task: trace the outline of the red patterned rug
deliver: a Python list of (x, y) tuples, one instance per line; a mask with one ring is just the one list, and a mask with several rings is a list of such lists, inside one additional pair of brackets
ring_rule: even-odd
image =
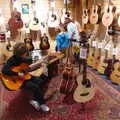
[[(50, 106), (51, 110), (49, 113), (43, 113), (42, 111), (36, 112), (34, 109), (28, 102), (30, 98), (29, 95), (29, 93), (21, 91), (21, 90), (13, 92), (9, 91), (6, 90), (0, 82), (0, 120), (120, 120), (120, 106), (119, 102), (113, 99), (101, 88), (97, 83), (97, 81), (95, 85), (96, 89), (96, 94), (94, 98), (92, 100), (85, 104), (85, 110), (82, 109), (82, 105), (78, 103), (77, 103), (73, 100), (72, 95), (66, 96), (62, 94), (60, 94), (58, 89), (57, 89), (55, 94), (48, 100), (47, 99), (47, 104)], [(55, 89), (55, 87), (59, 86), (60, 82), (60, 77), (56, 77), (51, 80), (51, 81), (48, 88), (49, 90), (50, 91), (54, 89)], [(91, 77), (95, 77), (95, 75), (91, 75)], [(92, 78), (94, 79), (95, 82), (96, 80), (96, 78)]]

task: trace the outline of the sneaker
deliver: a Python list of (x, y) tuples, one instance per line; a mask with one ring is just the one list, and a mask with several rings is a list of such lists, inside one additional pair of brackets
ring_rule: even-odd
[(49, 112), (50, 110), (50, 109), (46, 104), (42, 104), (41, 106), (40, 104), (40, 108), (41, 108), (43, 112)]
[(31, 99), (29, 103), (38, 111), (40, 110), (40, 106), (38, 102), (39, 101), (32, 100)]

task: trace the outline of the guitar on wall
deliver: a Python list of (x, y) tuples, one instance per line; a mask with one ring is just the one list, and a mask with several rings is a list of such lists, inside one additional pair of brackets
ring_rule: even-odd
[(58, 16), (54, 9), (55, 9), (55, 0), (50, 0), (50, 6), (51, 10), (49, 10), (47, 23), (49, 28), (53, 28), (58, 26), (59, 22), (58, 21)]
[(113, 23), (114, 19), (114, 15), (116, 11), (116, 7), (112, 5), (111, 0), (109, 0), (109, 2), (106, 8), (107, 8), (104, 13), (102, 17), (102, 22), (104, 26), (108, 28), (108, 26), (109, 26)]
[(92, 85), (91, 79), (90, 81), (87, 77), (87, 58), (86, 60), (87, 56), (87, 45), (88, 44), (84, 43), (81, 45), (80, 54), (80, 58), (83, 59), (83, 76), (79, 75), (78, 74), (77, 81), (78, 85), (75, 91), (74, 92), (73, 97), (76, 102), (82, 103), (86, 102), (90, 100), (94, 97), (95, 93), (93, 83)]
[(85, 26), (89, 21), (89, 10), (87, 8), (88, 0), (86, 0), (83, 5), (84, 6), (82, 16), (82, 23), (85, 28), (84, 24)]
[(71, 18), (71, 12), (72, 11), (68, 10), (68, 0), (65, 0), (64, 5), (65, 3), (65, 8), (62, 9), (62, 15), (60, 21), (63, 25), (65, 21), (65, 19), (66, 17)]
[(101, 15), (100, 17), (101, 11), (101, 7), (100, 6), (95, 4), (95, 0), (94, 1), (92, 8), (92, 11), (90, 17), (90, 23), (93, 24), (98, 24), (98, 23), (100, 20)]

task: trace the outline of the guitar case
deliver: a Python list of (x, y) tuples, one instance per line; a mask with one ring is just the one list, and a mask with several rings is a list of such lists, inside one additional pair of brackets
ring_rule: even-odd
[(68, 94), (73, 93), (77, 85), (77, 80), (76, 82), (77, 75), (75, 71), (73, 69), (73, 65), (67, 64), (66, 65), (63, 71), (62, 76), (60, 87), (60, 93), (64, 94)]

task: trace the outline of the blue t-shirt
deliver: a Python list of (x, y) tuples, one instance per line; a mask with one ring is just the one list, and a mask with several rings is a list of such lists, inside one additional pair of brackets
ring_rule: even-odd
[(57, 51), (60, 51), (61, 49), (69, 47), (70, 43), (69, 38), (69, 34), (66, 32), (63, 32), (59, 33), (56, 37), (56, 41), (57, 45), (56, 48), (57, 46)]

